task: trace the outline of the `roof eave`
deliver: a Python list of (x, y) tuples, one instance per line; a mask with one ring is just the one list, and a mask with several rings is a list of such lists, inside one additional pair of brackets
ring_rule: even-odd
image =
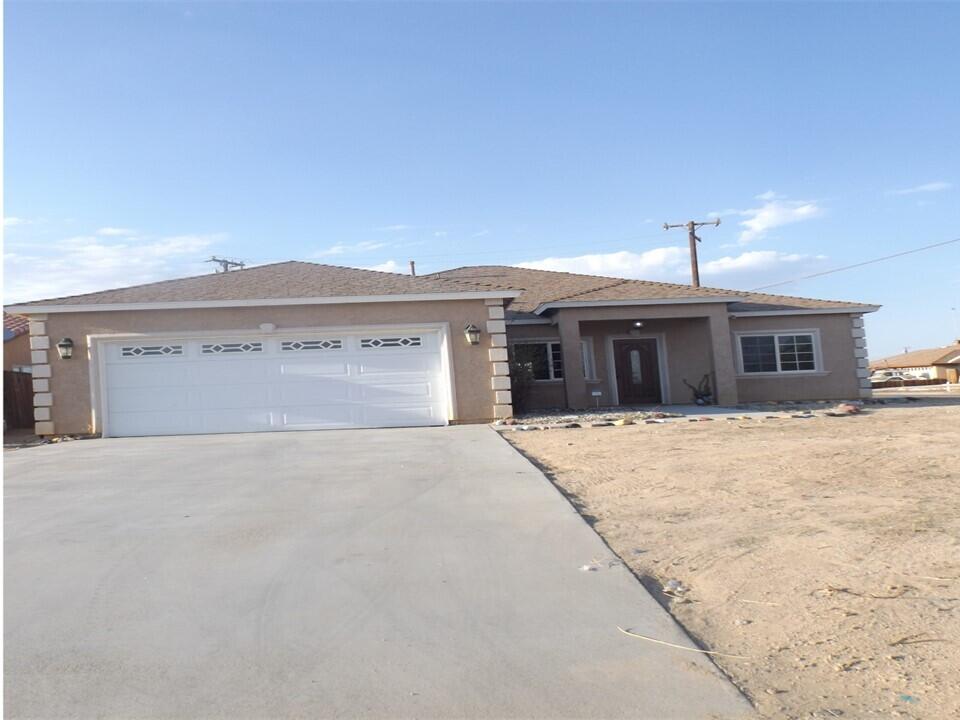
[(619, 300), (569, 301), (565, 300), (542, 303), (533, 310), (533, 314), (540, 315), (547, 310), (569, 308), (613, 307), (649, 306), (656, 305), (691, 304), (742, 302), (746, 299), (739, 296), (705, 296), (703, 297), (689, 297)]
[(264, 298), (258, 299), (179, 301), (132, 303), (105, 303), (50, 305), (36, 304), (13, 305), (7, 308), (8, 312), (14, 312), (25, 315), (64, 313), (126, 311), (147, 310), (175, 310), (304, 305), (326, 305), (401, 302), (417, 302), (498, 299), (512, 299), (520, 296), (520, 291), (508, 290), (472, 291), (441, 293), (421, 293), (363, 296), (342, 296), (299, 298)]
[(820, 308), (796, 308), (780, 310), (750, 311), (743, 310), (729, 313), (731, 318), (750, 317), (804, 315), (835, 314), (864, 314), (878, 311), (881, 306), (856, 306), (854, 307)]

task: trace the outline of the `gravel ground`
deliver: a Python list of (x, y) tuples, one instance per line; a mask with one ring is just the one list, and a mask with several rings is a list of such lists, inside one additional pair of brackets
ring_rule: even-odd
[(695, 423), (684, 420), (654, 424), (541, 432), (504, 433), (506, 438), (540, 465), (613, 549), (706, 648), (726, 654), (713, 657), (768, 718), (922, 718), (933, 720), (960, 717), (960, 474), (957, 463), (960, 440), (960, 404), (947, 405), (867, 405), (862, 413), (832, 418), (820, 410), (807, 420), (765, 419)]

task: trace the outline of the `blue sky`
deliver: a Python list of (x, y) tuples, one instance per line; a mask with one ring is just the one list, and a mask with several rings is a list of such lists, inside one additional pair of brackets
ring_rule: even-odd
[[(959, 4), (416, 4), (42, 3), (8, 2), (5, 9), (5, 301), (19, 301), (205, 272), (204, 259), (214, 252), (256, 263), (293, 259), (400, 270), (413, 258), (422, 272), (467, 264), (515, 264), (680, 282), (689, 281), (684, 231), (663, 232), (661, 223), (722, 216), (721, 227), (701, 230), (703, 284), (748, 289), (960, 236), (960, 54), (956, 50)], [(778, 287), (777, 292), (884, 304), (867, 322), (871, 356), (942, 344), (960, 335), (960, 247), (959, 243), (885, 263)]]

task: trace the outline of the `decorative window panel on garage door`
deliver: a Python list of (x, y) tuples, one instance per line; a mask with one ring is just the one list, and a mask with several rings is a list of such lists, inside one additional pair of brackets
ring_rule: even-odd
[(443, 357), (443, 338), (437, 330), (409, 335), (357, 331), (330, 336), (258, 336), (254, 338), (210, 338), (156, 341), (152, 343), (104, 343), (101, 386), (105, 435), (116, 436), (398, 426), (443, 425), (449, 420), (450, 384)]

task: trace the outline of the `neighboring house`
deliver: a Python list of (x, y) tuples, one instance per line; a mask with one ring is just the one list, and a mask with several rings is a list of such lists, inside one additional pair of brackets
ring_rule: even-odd
[(960, 382), (960, 338), (955, 344), (943, 347), (918, 350), (900, 354), (882, 359), (870, 364), (871, 371), (894, 370), (928, 379), (941, 379), (947, 382), (955, 383)]
[(32, 365), (28, 328), (29, 320), (25, 317), (4, 312), (3, 351), (3, 367), (5, 371), (24, 372), (31, 373)]
[(469, 267), (418, 277), (298, 262), (289, 262), (23, 304), (10, 309), (31, 316), (37, 434), (93, 432), (113, 436), (441, 424), (485, 421), (512, 415), (508, 350), (534, 373), (532, 407), (589, 407), (595, 405), (691, 402), (690, 387), (706, 377), (717, 402), (851, 398), (870, 392), (862, 317), (876, 306), (504, 267)]

